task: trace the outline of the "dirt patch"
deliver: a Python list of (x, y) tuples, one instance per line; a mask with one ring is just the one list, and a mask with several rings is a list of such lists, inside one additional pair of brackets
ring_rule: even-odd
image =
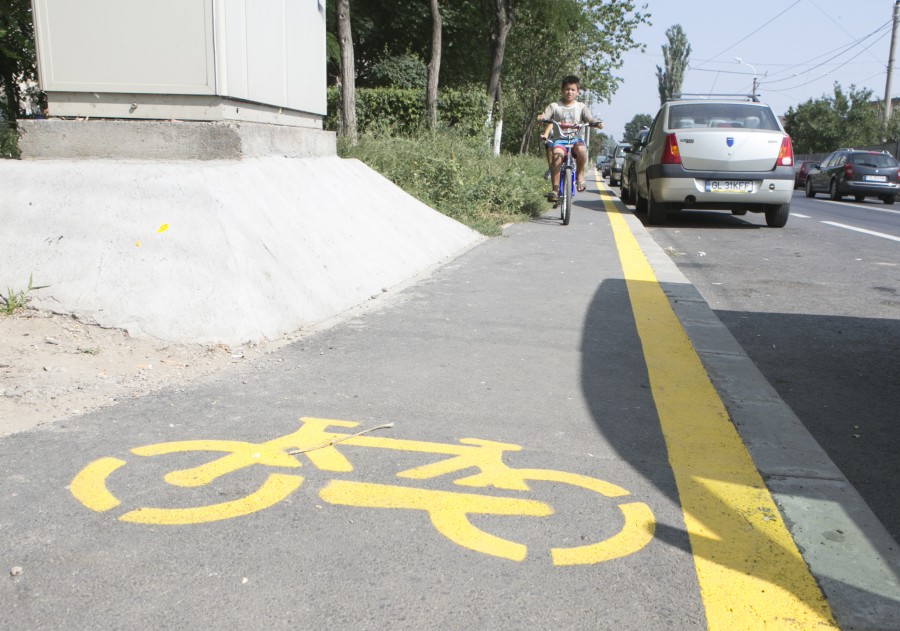
[(0, 436), (10, 434), (117, 403), (126, 399), (143, 396), (167, 386), (190, 381), (201, 376), (228, 369), (279, 348), (291, 340), (258, 342), (234, 348), (223, 345), (176, 344), (150, 339), (131, 338), (125, 331), (105, 328), (81, 322), (72, 317), (27, 308), (8, 315), (0, 315)]

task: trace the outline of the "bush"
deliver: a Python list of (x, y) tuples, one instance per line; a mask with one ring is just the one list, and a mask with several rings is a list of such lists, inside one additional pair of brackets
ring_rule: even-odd
[[(357, 88), (356, 93), (357, 128), (360, 134), (413, 136), (425, 132), (425, 89), (375, 88)], [(438, 107), (439, 125), (443, 128), (451, 128), (466, 134), (475, 135), (481, 132), (487, 108), (487, 93), (481, 88), (443, 89), (439, 91)], [(340, 99), (339, 89), (330, 86), (327, 93), (328, 114), (324, 121), (325, 130), (338, 131)]]
[(340, 156), (359, 159), (426, 204), (484, 234), (491, 236), (499, 235), (504, 224), (540, 215), (546, 208), (544, 195), (546, 184), (542, 176), (547, 164), (542, 160), (532, 157), (506, 156), (494, 157), (481, 141), (450, 130), (431, 135), (426, 134), (419, 138), (362, 136), (356, 148), (341, 141), (339, 149)]
[(15, 124), (4, 120), (0, 120), (0, 159), (18, 159), (20, 155), (18, 144), (18, 136)]

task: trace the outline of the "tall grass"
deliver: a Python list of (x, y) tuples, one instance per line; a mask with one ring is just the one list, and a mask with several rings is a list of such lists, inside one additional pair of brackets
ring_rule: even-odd
[(7, 159), (11, 158), (16, 159), (20, 157), (20, 153), (18, 145), (18, 136), (15, 124), (5, 120), (0, 119), (0, 159)]
[(536, 157), (504, 156), (494, 157), (481, 140), (460, 135), (449, 130), (416, 138), (390, 137), (363, 137), (355, 148), (343, 142), (339, 143), (339, 155), (359, 159), (426, 204), (484, 234), (494, 236), (500, 234), (502, 225), (540, 215), (548, 207), (544, 195), (547, 185), (542, 176), (547, 164)]

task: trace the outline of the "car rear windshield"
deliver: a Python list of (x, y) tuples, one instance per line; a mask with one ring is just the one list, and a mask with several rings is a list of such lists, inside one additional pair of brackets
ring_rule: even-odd
[(627, 146), (631, 146), (629, 145), (620, 145), (615, 148), (614, 155), (614, 157), (620, 157), (624, 155), (624, 150)]
[(739, 103), (686, 103), (671, 106), (669, 110), (669, 129), (700, 128), (733, 128), (756, 129), (775, 131), (780, 131), (777, 120), (772, 112), (768, 107), (756, 105)]
[(894, 158), (886, 154), (871, 154), (864, 153), (860, 154), (851, 154), (851, 163), (860, 166), (868, 166), (876, 168), (881, 168), (898, 167), (898, 162)]

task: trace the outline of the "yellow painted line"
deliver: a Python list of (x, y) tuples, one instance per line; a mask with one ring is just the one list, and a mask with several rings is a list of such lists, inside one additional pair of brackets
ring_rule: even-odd
[[(792, 539), (771, 496), (736, 431), (701, 362), (613, 198), (602, 196), (613, 230), (648, 371), (652, 391), (682, 507), (709, 629), (838, 629), (827, 604)], [(598, 181), (601, 192), (610, 190)]]

